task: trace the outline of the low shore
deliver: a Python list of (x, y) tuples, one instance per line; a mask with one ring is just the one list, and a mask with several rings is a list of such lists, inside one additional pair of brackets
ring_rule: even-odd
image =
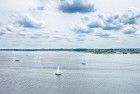
[(111, 49), (113, 48), (109, 49), (93, 49), (79, 48), (65, 49), (64, 48), (58, 49), (47, 49), (44, 48), (40, 49), (0, 49), (0, 51), (68, 51), (83, 52), (97, 54), (140, 54), (140, 48), (125, 48)]

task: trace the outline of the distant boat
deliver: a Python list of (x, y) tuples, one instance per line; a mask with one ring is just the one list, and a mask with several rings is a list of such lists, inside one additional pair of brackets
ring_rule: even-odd
[(82, 65), (86, 65), (86, 63), (84, 62), (82, 62)]
[(19, 62), (21, 60), (16, 59), (15, 61)]
[(82, 61), (82, 65), (86, 65), (85, 58), (83, 63)]
[(59, 68), (59, 67), (58, 65), (57, 70), (55, 74), (56, 75), (61, 75)]

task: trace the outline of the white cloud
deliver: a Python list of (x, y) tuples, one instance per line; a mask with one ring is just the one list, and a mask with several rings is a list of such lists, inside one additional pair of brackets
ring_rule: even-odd
[(120, 21), (124, 24), (139, 24), (140, 20), (140, 12), (139, 12), (134, 9), (129, 9), (128, 11), (123, 14), (120, 18)]
[(4, 35), (5, 33), (4, 32), (0, 32), (0, 36)]
[(110, 15), (108, 16), (99, 14), (97, 18), (97, 20), (94, 20), (90, 22), (88, 26), (91, 28), (100, 28), (104, 30), (118, 30), (122, 28), (123, 28), (124, 24), (125, 25), (133, 24), (131, 25), (135, 24), (139, 24), (140, 20), (140, 13), (134, 10), (128, 10), (127, 12), (120, 14), (114, 14), (110, 16)]
[(7, 25), (7, 28), (6, 26), (7, 31), (13, 32), (17, 31), (15, 27), (11, 25)]
[[(82, 22), (80, 23), (84, 25), (82, 27), (76, 26), (78, 27), (74, 27), (74, 31), (80, 33), (87, 33), (85, 34), (92, 33), (96, 33), (92, 35), (103, 37), (109, 37), (107, 38), (114, 36), (115, 33), (117, 35), (118, 32), (123, 35), (134, 35), (132, 36), (136, 35), (136, 33), (140, 31), (140, 28), (135, 28), (138, 27), (140, 24), (140, 13), (138, 11), (134, 10), (129, 10), (127, 11), (123, 13), (114, 14), (110, 15), (100, 14), (97, 13), (97, 14), (93, 16), (88, 18), (87, 22), (85, 22), (81, 23), (83, 22), (81, 21)], [(115, 37), (120, 37), (119, 35)], [(95, 32), (90, 32), (93, 31)]]
[(132, 35), (136, 33), (137, 32), (137, 28), (136, 30), (135, 26), (129, 25), (125, 27), (122, 29), (123, 34)]
[(77, 25), (75, 24), (72, 28), (71, 30), (78, 34), (87, 34), (92, 32), (92, 29), (87, 27), (87, 26), (83, 24), (79, 24)]
[[(140, 17), (140, 13), (136, 10), (132, 10), (121, 12), (131, 7), (136, 7), (139, 11), (140, 7), (138, 7), (132, 2), (139, 2), (139, 0), (110, 0), (109, 1), (105, 0), (25, 0), (21, 1), (17, 0), (12, 1), (8, 0), (4, 1), (0, 0), (0, 31), (0, 35), (2, 36), (0, 41), (1, 43), (0, 47), (8, 47), (8, 45), (12, 45), (9, 47), (17, 47), (17, 45), (21, 45), (21, 47), (26, 47), (26, 42), (33, 47), (60, 47), (80, 47), (80, 45), (84, 45), (81, 47), (100, 47), (103, 45), (105, 45), (101, 47), (105, 47), (115, 46), (119, 47), (124, 45), (122, 41), (124, 38), (128, 39), (128, 43), (125, 43), (126, 47), (131, 45), (134, 47), (140, 46), (139, 42), (140, 40), (140, 23), (139, 21)], [(120, 44), (115, 43), (116, 39)], [(119, 7), (115, 5), (118, 3)], [(100, 12), (103, 15), (99, 15)], [(89, 41), (89, 39), (95, 41)], [(79, 40), (81, 43), (83, 44), (79, 44)], [(96, 45), (90, 45), (94, 43)], [(94, 3), (95, 5), (97, 7), (94, 7)], [(96, 13), (94, 11), (97, 9)], [(74, 27), (70, 28), (74, 25)], [(135, 36), (132, 38), (131, 36)], [(139, 3), (136, 4), (139, 5)]]
[(104, 38), (108, 38), (111, 37), (111, 33), (107, 31), (97, 30), (94, 32), (94, 35), (100, 37)]
[(27, 14), (21, 18), (18, 22), (19, 26), (21, 26), (25, 28), (42, 28), (45, 24), (46, 23), (40, 20), (35, 19), (34, 17), (28, 14)]
[(62, 1), (59, 7), (60, 10), (67, 13), (74, 13), (78, 12), (81, 13), (94, 12), (96, 10), (93, 4), (89, 4), (91, 3), (86, 0), (65, 0), (63, 1)]

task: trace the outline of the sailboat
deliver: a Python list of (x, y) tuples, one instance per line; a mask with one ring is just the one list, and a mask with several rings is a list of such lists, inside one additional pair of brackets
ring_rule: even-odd
[(21, 60), (17, 59), (14, 61), (18, 62)]
[(84, 62), (82, 62), (82, 65), (86, 65), (86, 63)]
[(55, 74), (56, 75), (61, 75), (60, 70), (59, 72), (59, 67), (58, 65), (57, 70)]
[(15, 57), (15, 52), (14, 54), (14, 58), (16, 62), (19, 62), (21, 60), (17, 59), (16, 55)]
[(82, 65), (86, 65), (85, 59), (84, 57), (84, 62), (82, 62)]

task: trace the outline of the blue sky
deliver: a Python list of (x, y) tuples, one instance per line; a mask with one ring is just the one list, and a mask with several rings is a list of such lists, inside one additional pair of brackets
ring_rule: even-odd
[(4, 0), (0, 0), (0, 48), (136, 48), (140, 47), (140, 1), (138, 0)]

